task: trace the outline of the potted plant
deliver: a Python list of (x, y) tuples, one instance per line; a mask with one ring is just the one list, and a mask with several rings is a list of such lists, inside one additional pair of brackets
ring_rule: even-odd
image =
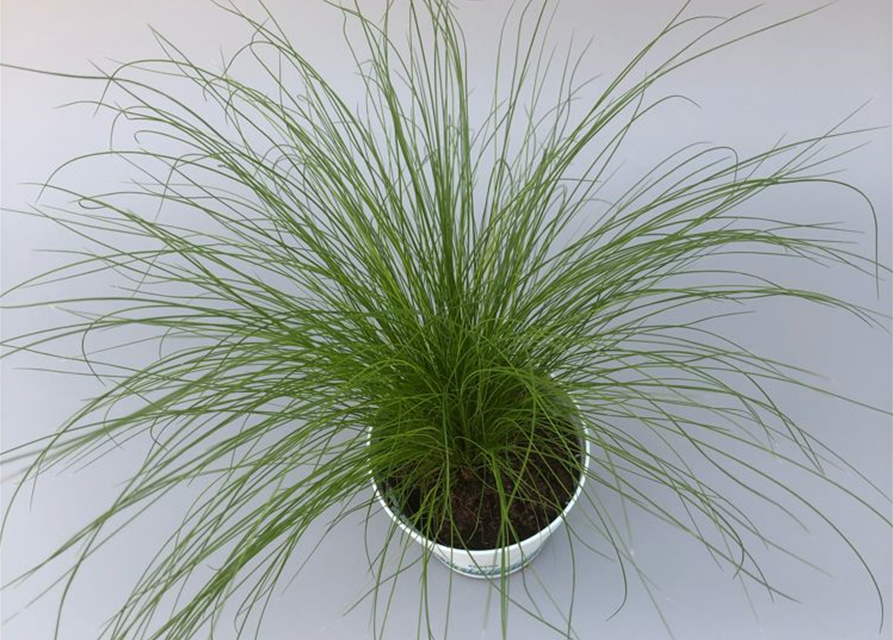
[[(358, 509), (370, 520), (391, 517), (386, 541), (371, 556), (375, 596), (418, 562), (424, 591), (436, 558), (459, 573), (488, 579), (505, 607), (513, 601), (509, 576), (535, 558), (546, 538), (582, 509), (592, 523), (589, 534), (608, 541), (621, 565), (636, 565), (597, 493), (606, 491), (693, 536), (741, 578), (776, 593), (744, 539), (773, 544), (737, 505), (715, 490), (694, 467), (707, 463), (744, 487), (750, 474), (776, 486), (756, 497), (785, 511), (785, 499), (822, 510), (772, 477), (778, 462), (826, 479), (889, 526), (891, 520), (865, 488), (851, 488), (823, 470), (836, 453), (793, 420), (765, 389), (781, 384), (833, 395), (804, 381), (798, 370), (746, 349), (710, 325), (732, 305), (781, 296), (836, 308), (881, 326), (881, 315), (823, 291), (790, 286), (761, 271), (729, 271), (728, 256), (862, 271), (880, 283), (887, 271), (876, 255), (862, 255), (842, 242), (844, 229), (747, 211), (747, 204), (786, 185), (824, 185), (859, 192), (825, 171), (837, 156), (821, 149), (861, 133), (841, 128), (742, 157), (723, 147), (691, 146), (670, 155), (610, 199), (604, 192), (623, 142), (640, 120), (671, 97), (651, 95), (666, 77), (705, 55), (790, 21), (734, 33), (744, 13), (728, 18), (693, 17), (685, 6), (595, 96), (587, 99), (577, 57), (555, 62), (548, 50), (547, 5), (522, 6), (502, 32), (492, 96), (475, 102), (462, 30), (448, 2), (406, 0), (376, 20), (356, 5), (340, 7), (366, 95), (359, 108), (346, 98), (295, 48), (270, 12), (258, 18), (225, 6), (253, 29), (253, 39), (219, 70), (204, 68), (160, 36), (163, 56), (76, 78), (103, 86), (95, 108), (114, 114), (113, 146), (74, 162), (108, 162), (131, 173), (134, 183), (96, 194), (63, 184), (64, 168), (46, 184), (36, 213), (60, 224), (93, 247), (72, 262), (5, 292), (8, 307), (33, 284), (114, 276), (119, 291), (47, 302), (76, 310), (76, 322), (5, 339), (6, 354), (54, 355), (53, 344), (75, 337), (84, 345), (79, 360), (108, 384), (52, 436), (4, 452), (6, 465), (22, 464), (19, 489), (49, 470), (127, 446), (144, 446), (145, 459), (112, 504), (49, 558), (77, 549), (68, 587), (84, 561), (146, 505), (193, 482), (203, 490), (104, 631), (107, 638), (193, 638), (213, 627), (236, 592), (239, 624), (264, 605), (292, 559), (311, 553), (303, 536), (321, 518), (336, 523)], [(115, 350), (149, 342), (155, 350), (138, 366)], [(647, 488), (671, 494), (683, 507), (682, 517)], [(619, 426), (631, 419), (649, 433), (643, 436)], [(418, 635), (434, 634), (421, 611)], [(240, 80), (246, 63), (262, 76)], [(118, 133), (122, 126), (136, 134), (129, 144)]]

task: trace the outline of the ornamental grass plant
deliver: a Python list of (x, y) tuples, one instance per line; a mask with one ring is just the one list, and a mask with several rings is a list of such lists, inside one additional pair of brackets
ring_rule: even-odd
[[(345, 96), (314, 67), (262, 3), (252, 11), (220, 3), (254, 35), (219, 68), (203, 67), (158, 33), (159, 55), (84, 75), (58, 74), (97, 87), (96, 112), (110, 117), (110, 148), (75, 158), (52, 174), (34, 207), (16, 212), (60, 225), (75, 239), (68, 263), (4, 291), (5, 313), (46, 305), (71, 311), (72, 322), (3, 339), (5, 357), (36, 356), (103, 381), (102, 391), (79, 408), (54, 435), (6, 449), (3, 460), (19, 482), (3, 527), (17, 526), (14, 507), (42, 475), (86, 464), (100, 465), (120, 447), (137, 448), (145, 457), (112, 502), (27, 575), (57, 571), (64, 603), (98, 549), (140, 522), (140, 515), (175, 490), (195, 486), (194, 500), (101, 632), (109, 640), (200, 638), (225, 622), (246, 637), (263, 637), (262, 612), (315, 547), (306, 534), (323, 520), (327, 528), (359, 513), (370, 522), (383, 517), (371, 481), (396, 512), (427, 539), (462, 549), (503, 548), (533, 535), (562, 512), (582, 475), (588, 485), (564, 527), (574, 555), (605, 544), (625, 579), (649, 583), (624, 540), (619, 501), (691, 536), (743, 583), (786, 598), (761, 563), (761, 551), (803, 558), (769, 538), (734, 497), (744, 492), (781, 518), (808, 510), (840, 536), (884, 604), (874, 569), (825, 509), (775, 478), (779, 465), (825, 482), (886, 526), (891, 525), (888, 495), (793, 417), (773, 390), (787, 387), (837, 397), (798, 368), (749, 349), (722, 330), (724, 321), (768, 298), (792, 298), (839, 311), (884, 329), (884, 316), (822, 289), (785, 284), (789, 265), (852, 271), (883, 285), (889, 269), (852, 239), (851, 229), (876, 225), (872, 203), (833, 171), (868, 132), (843, 123), (805, 139), (783, 141), (753, 156), (700, 142), (677, 150), (618, 190), (613, 177), (630, 131), (676, 96), (665, 89), (673, 74), (720, 50), (783, 26), (800, 15), (750, 30), (739, 27), (752, 10), (726, 17), (699, 15), (686, 3), (615, 75), (592, 78), (586, 47), (555, 47), (551, 4), (516, 4), (499, 35), (493, 85), (472, 87), (466, 41), (454, 8), (441, 0), (400, 0), (374, 16), (358, 3), (342, 5), (346, 42), (365, 91), (360, 104)], [(427, 547), (414, 547), (392, 521), (386, 542), (369, 550), (374, 636), (410, 637), (386, 625), (398, 580), (420, 580), (418, 637), (442, 637), (429, 614), (450, 606), (426, 597), (429, 573), (440, 570)], [(788, 215), (772, 198), (791, 184), (852, 194), (847, 224)], [(519, 603), (506, 568), (488, 581), (499, 602), (504, 637), (511, 610), (542, 622), (544, 635), (575, 638), (571, 602), (560, 624)], [(122, 170), (130, 181), (99, 193), (65, 181), (74, 167)], [(30, 301), (27, 292), (71, 280), (105, 285), (87, 297)]]

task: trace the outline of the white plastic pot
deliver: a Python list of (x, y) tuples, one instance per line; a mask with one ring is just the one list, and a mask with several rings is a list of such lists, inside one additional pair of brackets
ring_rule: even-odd
[(525, 567), (539, 554), (550, 535), (560, 527), (582, 493), (589, 465), (590, 446), (588, 439), (583, 438), (584, 450), (584, 458), (583, 471), (574, 494), (560, 515), (546, 527), (527, 539), (506, 547), (477, 550), (467, 550), (442, 545), (427, 538), (416, 529), (404, 518), (393, 511), (384, 499), (373, 478), (372, 485), (376, 497), (384, 510), (397, 525), (403, 533), (430, 551), (431, 554), (455, 572), (469, 577), (486, 579), (500, 576), (505, 566), (505, 575), (519, 571)]

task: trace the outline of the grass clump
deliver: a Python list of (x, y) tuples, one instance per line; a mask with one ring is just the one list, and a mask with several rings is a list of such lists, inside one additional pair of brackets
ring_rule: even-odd
[[(6, 463), (25, 462), (21, 484), (67, 464), (93, 461), (120, 446), (145, 446), (145, 459), (107, 510), (74, 534), (47, 562), (75, 555), (62, 577), (66, 595), (82, 564), (144, 508), (190, 482), (203, 489), (103, 632), (110, 640), (200, 637), (234, 601), (237, 630), (249, 633), (294, 561), (310, 552), (305, 536), (322, 518), (335, 524), (359, 508), (377, 518), (369, 474), (427, 537), (470, 548), (515, 542), (523, 505), (536, 504), (535, 527), (561, 511), (583, 470), (593, 489), (579, 504), (592, 527), (572, 527), (572, 543), (606, 541), (623, 571), (638, 570), (604, 495), (649, 513), (696, 538), (743, 581), (784, 596), (765, 575), (751, 547), (777, 545), (695, 467), (717, 468), (734, 488), (758, 478), (772, 490), (751, 489), (756, 498), (795, 519), (793, 504), (813, 510), (851, 544), (822, 510), (773, 479), (767, 465), (781, 463), (838, 487), (889, 526), (881, 491), (858, 492), (825, 474), (827, 464), (846, 464), (772, 400), (766, 390), (783, 383), (808, 388), (800, 371), (738, 345), (712, 324), (754, 300), (784, 297), (836, 308), (876, 325), (877, 315), (826, 292), (807, 290), (727, 266), (729, 260), (833, 266), (881, 279), (878, 258), (861, 256), (839, 226), (744, 211), (752, 201), (790, 185), (829, 185), (859, 193), (826, 171), (838, 155), (822, 150), (859, 132), (836, 129), (743, 158), (722, 146), (689, 146), (661, 160), (607, 203), (602, 198), (625, 138), (641, 119), (670, 98), (650, 96), (665, 77), (710, 53), (789, 21), (735, 33), (746, 12), (727, 18), (693, 16), (686, 6), (589, 100), (580, 57), (559, 58), (549, 46), (546, 5), (522, 5), (500, 36), (498, 71), (483, 118), (475, 118), (464, 37), (451, 8), (442, 0), (406, 0), (375, 20), (355, 5), (340, 7), (365, 96), (358, 109), (321, 75), (262, 6), (260, 17), (221, 5), (252, 29), (251, 41), (218, 71), (197, 64), (159, 34), (162, 55), (79, 78), (105, 87), (95, 107), (137, 132), (133, 142), (75, 160), (124, 166), (134, 181), (104, 193), (86, 193), (51, 179), (42, 199), (74, 200), (73, 206), (37, 205), (28, 212), (60, 223), (90, 246), (67, 265), (6, 292), (7, 300), (38, 284), (114, 276), (118, 291), (43, 303), (76, 310), (75, 322), (5, 339), (6, 353), (53, 354), (53, 345), (75, 337), (85, 346), (78, 358), (108, 384), (51, 437), (6, 452)], [(376, 635), (384, 632), (392, 587), (412, 555), (389, 553), (390, 542), (373, 553)], [(481, 487), (480, 513), (497, 514), (486, 541), (479, 527), (462, 527), (455, 497), (469, 486)], [(433, 634), (427, 596), (427, 570), (422, 571), (419, 635)], [(115, 351), (149, 343), (154, 354), (139, 366)], [(572, 637), (572, 620), (555, 625), (528, 609), (556, 633)], [(505, 579), (491, 581), (505, 605), (513, 601)], [(667, 506), (667, 493), (683, 506), (681, 515)], [(591, 446), (590, 460), (582, 459), (581, 437)]]

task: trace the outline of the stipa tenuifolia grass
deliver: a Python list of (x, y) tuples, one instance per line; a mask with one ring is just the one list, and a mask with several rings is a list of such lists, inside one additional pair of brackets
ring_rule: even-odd
[[(669, 155), (607, 201), (605, 191), (629, 131), (670, 97), (659, 89), (667, 76), (707, 55), (791, 20), (748, 31), (737, 28), (748, 11), (726, 18), (692, 16), (686, 6), (611, 79), (581, 82), (586, 56), (550, 49), (546, 5), (519, 5), (500, 36), (497, 73), (484, 118), (475, 118), (465, 40), (451, 9), (439, 0), (396, 3), (381, 20), (344, 6), (347, 40), (366, 94), (358, 107), (318, 73), (264, 8), (259, 18), (225, 5), (254, 35), (220, 70), (194, 64), (175, 44), (158, 35), (162, 56), (75, 78), (104, 87), (95, 107), (138, 133), (130, 141), (114, 134), (112, 149), (73, 160), (73, 164), (114, 162), (131, 174), (130, 185), (96, 194), (63, 185), (64, 170), (51, 179), (31, 213), (60, 224), (90, 247), (62, 267), (5, 292), (7, 308), (31, 306), (15, 298), (34, 286), (71, 279), (113, 278), (117, 288), (83, 298), (39, 302), (73, 310), (75, 322), (5, 339), (6, 354), (57, 355), (54, 345), (75, 337), (85, 345), (77, 359), (108, 384), (54, 435), (6, 452), (6, 462), (25, 464), (20, 486), (59, 466), (95, 461), (118, 446), (145, 446), (145, 459), (112, 504), (46, 560), (71, 562), (62, 576), (66, 594), (87, 559), (125, 524), (172, 490), (193, 483), (202, 490), (104, 631), (110, 639), (200, 637), (234, 598), (237, 629), (248, 633), (260, 619), (273, 590), (313, 548), (304, 535), (321, 517), (336, 522), (357, 509), (378, 518), (369, 475), (390, 483), (394, 502), (414, 501), (413, 523), (429, 536), (444, 535), (463, 547), (450, 496), (469, 473), (495, 494), (501, 514), (531, 496), (529, 467), (557, 460), (572, 474), (581, 474), (580, 447), (568, 425), (585, 424), (591, 453), (580, 517), (566, 530), (572, 546), (608, 545), (624, 576), (643, 576), (625, 543), (616, 503), (640, 509), (693, 536), (742, 580), (782, 597), (751, 551), (776, 545), (731, 497), (743, 491), (791, 517), (805, 508), (838, 532), (874, 581), (871, 568), (831, 517), (772, 476), (776, 463), (825, 480), (889, 525), (888, 498), (872, 484), (844, 485), (825, 469), (848, 463), (797, 423), (766, 392), (783, 384), (813, 389), (801, 371), (738, 345), (716, 328), (719, 320), (757, 299), (787, 297), (836, 308), (876, 325), (878, 315), (826, 292), (800, 288), (727, 264), (816, 264), (883, 276), (876, 255), (863, 256), (841, 226), (748, 211), (748, 203), (788, 185), (828, 185), (850, 192), (871, 222), (872, 205), (828, 170), (858, 131), (837, 129), (744, 158), (724, 147), (694, 144)], [(448, 606), (426, 598), (428, 552), (401, 549), (393, 528), (386, 545), (371, 552), (376, 637), (384, 632), (394, 584), (408, 563), (423, 563), (418, 634), (435, 634), (428, 611)], [(491, 581), (502, 602), (504, 634), (512, 596), (505, 577)], [(140, 365), (117, 353), (137, 343), (157, 347)], [(573, 636), (571, 615), (557, 624), (518, 604), (558, 635)], [(512, 518), (499, 520), (499, 545), (518, 539)]]

